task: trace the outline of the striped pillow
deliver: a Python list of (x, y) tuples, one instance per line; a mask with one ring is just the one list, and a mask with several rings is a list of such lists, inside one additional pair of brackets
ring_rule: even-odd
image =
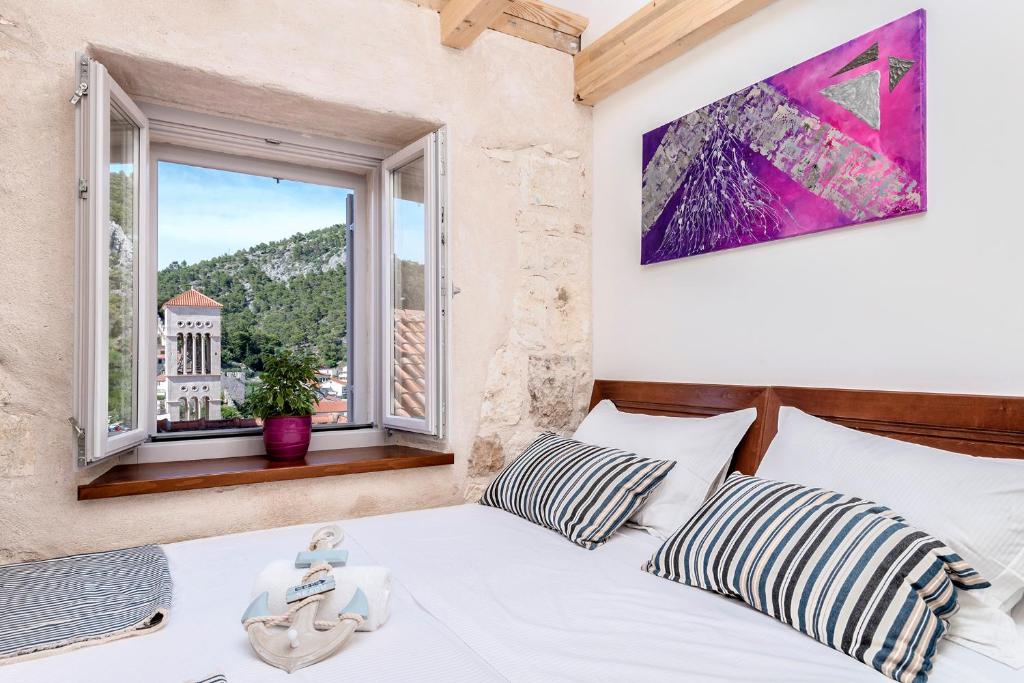
[(534, 523), (560, 533), (576, 544), (592, 549), (603, 543), (630, 518), (664, 479), (676, 463), (644, 458), (620, 450), (590, 445), (564, 438), (552, 433), (544, 433), (519, 456), (501, 471), (484, 493), (480, 502), (485, 505), (500, 508)]
[(936, 648), (958, 606), (956, 588), (967, 590), (985, 588), (990, 585), (943, 543), (910, 526), (884, 506), (834, 492), (734, 473), (691, 519), (666, 540), (644, 568), (652, 574), (733, 597), (874, 668), (890, 678), (907, 683), (926, 682)]

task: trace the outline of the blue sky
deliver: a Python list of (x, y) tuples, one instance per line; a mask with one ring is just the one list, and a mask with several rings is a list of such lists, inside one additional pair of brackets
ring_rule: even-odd
[[(158, 168), (159, 269), (174, 261), (195, 262), (317, 229), (345, 221), (347, 189), (287, 180), (276, 181), (272, 178), (160, 161)], [(423, 205), (415, 202), (396, 200), (395, 248), (400, 258), (424, 262)]]
[(164, 162), (160, 162), (158, 170), (159, 267), (163, 268), (174, 260), (192, 263), (278, 239), (344, 222), (346, 217), (346, 196), (352, 192), (346, 189), (287, 180), (276, 181), (272, 178)]

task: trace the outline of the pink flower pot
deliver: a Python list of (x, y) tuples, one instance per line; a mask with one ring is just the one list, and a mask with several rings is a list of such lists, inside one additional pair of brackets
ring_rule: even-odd
[(265, 444), (266, 454), (269, 459), (279, 461), (291, 461), (303, 459), (308, 450), (311, 437), (311, 416), (277, 416), (266, 418), (263, 423), (263, 439)]

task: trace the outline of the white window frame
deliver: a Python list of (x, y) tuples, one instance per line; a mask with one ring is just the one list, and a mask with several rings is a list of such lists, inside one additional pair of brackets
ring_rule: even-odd
[[(446, 341), (448, 336), (447, 218), (447, 129), (442, 128), (416, 141), (382, 161), (381, 184), (382, 227), (380, 231), (382, 300), (379, 310), (382, 314), (381, 354), (382, 361), (380, 385), (383, 389), (382, 422), (386, 428), (430, 435), (443, 439), (446, 431), (447, 389)], [(424, 293), (426, 341), (425, 356), (426, 390), (424, 419), (395, 415), (392, 411), (394, 392), (392, 373), (394, 364), (393, 267), (392, 249), (393, 227), (393, 172), (422, 156), (424, 160), (425, 254), (425, 284)]]
[[(159, 207), (159, 180), (158, 165), (162, 161), (352, 189), (355, 193), (354, 212), (355, 231), (350, 235), (354, 266), (354, 280), (358, 285), (350, 315), (350, 332), (356, 332), (350, 343), (350, 379), (356, 393), (354, 423), (379, 424), (373, 373), (375, 354), (374, 315), (375, 297), (372, 231), (362, 227), (371, 225), (368, 213), (370, 183), (366, 175), (339, 168), (314, 167), (271, 158), (255, 158), (183, 145), (188, 141), (180, 127), (174, 139), (178, 144), (155, 142), (150, 146), (151, 180), (151, 224), (153, 228), (152, 263), (158, 263)], [(226, 436), (212, 432), (178, 439), (162, 439), (140, 444), (137, 462), (150, 462), (248, 456), (262, 454), (263, 446), (260, 435)], [(311, 451), (378, 445), (384, 442), (383, 429), (371, 427), (314, 431), (310, 446)], [(150, 412), (147, 424), (156, 424), (155, 399), (147, 407)], [(155, 387), (157, 375), (155, 367), (150, 367), (148, 382)], [(157, 269), (151, 269), (152, 291), (156, 291)], [(149, 318), (155, 321), (159, 312), (150, 303)], [(164, 139), (158, 126), (154, 139)], [(301, 160), (301, 156), (289, 154), (289, 159)], [(235, 144), (233, 151), (242, 151)]]
[[(147, 103), (136, 105), (99, 63), (80, 55), (75, 65), (88, 87), (75, 112), (79, 137), (75, 156), (89, 190), (79, 205), (77, 239), (75, 398), (73, 423), (79, 436), (78, 465), (83, 466), (120, 453), (120, 462), (155, 462), (258, 455), (264, 453), (260, 435), (228, 436), (212, 435), (189, 439), (149, 441), (156, 430), (156, 370), (155, 363), (157, 324), (157, 163), (167, 161), (346, 187), (355, 190), (354, 274), (357, 281), (366, 284), (354, 299), (350, 312), (358, 338), (352, 340), (356, 403), (371, 428), (313, 432), (310, 450), (371, 446), (385, 443), (391, 429), (445, 436), (449, 363), (446, 353), (448, 289), (446, 250), (447, 145), (444, 127), (398, 152), (386, 146), (338, 140)], [(108, 199), (93, 190), (109, 194), (107, 134), (111, 98), (140, 126), (138, 181), (138, 300), (135, 305), (137, 337), (137, 429), (108, 438), (106, 409), (107, 369), (106, 283)], [(389, 328), (386, 334), (381, 327), (391, 321), (390, 194), (385, 194), (387, 171), (422, 152), (425, 158), (425, 189), (428, 195), (427, 302), (428, 417), (420, 421), (387, 414), (391, 401), (390, 382), (380, 383), (394, 352)]]
[(136, 368), (145, 362), (148, 343), (142, 318), (143, 302), (152, 296), (145, 276), (151, 266), (146, 259), (149, 249), (147, 239), (149, 122), (147, 117), (98, 62), (79, 56), (76, 61), (79, 86), (76, 114), (77, 139), (76, 160), (78, 168), (76, 226), (76, 301), (75, 332), (76, 344), (72, 423), (77, 433), (76, 463), (85, 466), (136, 446), (149, 437), (145, 419), (145, 408), (153, 399), (153, 388), (140, 381), (140, 372), (136, 373), (134, 430), (114, 435), (108, 434), (109, 303), (107, 289), (109, 273), (109, 251), (108, 226), (110, 218), (109, 177), (109, 133), (111, 103), (115, 104), (139, 129), (135, 162), (136, 250), (135, 258), (137, 278), (133, 303), (136, 344), (134, 351)]

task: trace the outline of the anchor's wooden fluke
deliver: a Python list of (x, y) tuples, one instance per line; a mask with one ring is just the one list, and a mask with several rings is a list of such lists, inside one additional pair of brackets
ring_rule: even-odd
[(339, 619), (332, 628), (323, 630), (317, 629), (316, 612), (320, 601), (311, 601), (298, 609), (293, 615), (290, 624), (268, 626), (261, 622), (256, 622), (247, 627), (250, 643), (260, 658), (269, 664), (291, 673), (303, 667), (319, 662), (338, 652), (362, 620), (350, 618)]

